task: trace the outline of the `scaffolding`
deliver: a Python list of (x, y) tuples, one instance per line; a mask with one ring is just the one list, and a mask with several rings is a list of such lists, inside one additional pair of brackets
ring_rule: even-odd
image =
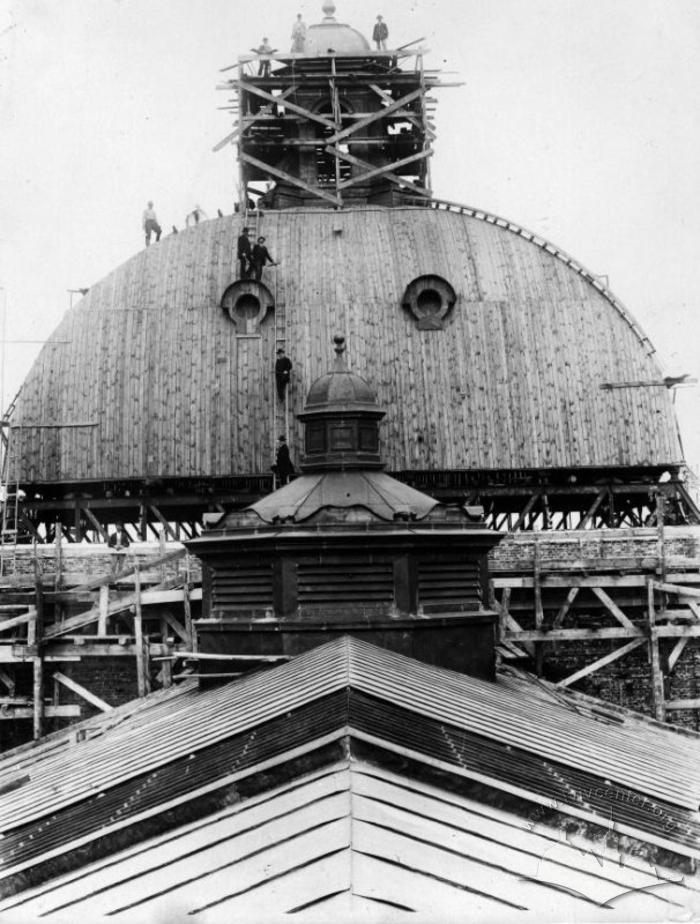
[[(237, 71), (218, 88), (235, 93), (226, 106), (236, 117), (236, 128), (213, 149), (238, 144), (240, 211), (246, 210), (250, 194), (259, 195), (258, 205), (279, 208), (311, 203), (341, 208), (358, 200), (396, 204), (409, 195), (427, 200), (431, 197), (429, 160), (433, 153), (435, 100), (430, 93), (440, 87), (460, 85), (439, 81), (439, 71), (424, 68), (422, 49), (414, 51), (403, 48), (393, 52), (333, 53), (311, 56), (271, 55), (276, 66), (269, 76), (255, 75), (253, 64), (258, 59), (246, 56), (224, 71)], [(398, 61), (408, 60), (412, 66), (401, 70)], [(276, 183), (275, 190), (260, 190), (272, 181)]]

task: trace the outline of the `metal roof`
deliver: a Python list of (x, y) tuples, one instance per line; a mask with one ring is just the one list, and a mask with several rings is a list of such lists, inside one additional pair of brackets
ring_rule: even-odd
[(123, 707), (102, 720), (98, 737), (76, 742), (74, 730), (64, 737), (73, 743), (61, 746), (57, 738), (11, 754), (0, 762), (0, 791), (7, 792), (0, 806), (0, 829), (7, 832), (171, 762), (187, 757), (348, 687), (408, 712), (588, 776), (603, 783), (610, 782), (695, 815), (700, 799), (700, 736), (676, 732), (628, 713), (614, 723), (581, 706), (579, 701), (548, 690), (544, 685), (509, 677), (491, 683), (423, 664), (346, 636), (315, 649), (282, 666), (255, 674), (218, 688), (202, 691), (188, 687), (167, 696), (156, 695), (130, 712)]
[(417, 913), (421, 921), (468, 920), (502, 922), (514, 919), (612, 921), (669, 919), (700, 902), (698, 879), (663, 873), (641, 858), (620, 858), (613, 848), (582, 836), (568, 838), (548, 825), (528, 823), (516, 815), (359, 760), (344, 760), (155, 838), (0, 903), (0, 915), (25, 919), (57, 914), (68, 920), (89, 920), (120, 913), (139, 920), (165, 920), (199, 912), (209, 920), (257, 920), (300, 911), (317, 919), (403, 920), (406, 913)]
[[(393, 478), (385, 473), (376, 471), (332, 471), (315, 474), (302, 475), (278, 491), (264, 497), (249, 508), (268, 523), (283, 520), (290, 520), (298, 523), (307, 520), (321, 510), (329, 508), (334, 509), (364, 508), (379, 519), (392, 522), (397, 514), (422, 521), (439, 503), (435, 499)], [(235, 514), (230, 519), (235, 522)], [(227, 519), (222, 525), (226, 527)]]

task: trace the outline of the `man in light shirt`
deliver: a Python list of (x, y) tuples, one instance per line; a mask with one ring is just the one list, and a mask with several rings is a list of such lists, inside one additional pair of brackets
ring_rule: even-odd
[(149, 201), (146, 208), (143, 213), (142, 223), (145, 234), (145, 243), (147, 247), (150, 245), (151, 238), (151, 234), (155, 233), (157, 243), (160, 239), (161, 233), (161, 228), (158, 222), (153, 202)]

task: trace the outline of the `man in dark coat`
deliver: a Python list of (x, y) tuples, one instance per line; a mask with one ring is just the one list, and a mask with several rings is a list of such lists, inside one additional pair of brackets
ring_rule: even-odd
[(257, 240), (256, 244), (252, 247), (252, 256), (251, 260), (254, 279), (260, 281), (262, 275), (263, 267), (268, 263), (276, 267), (277, 263), (273, 259), (265, 245), (265, 237), (261, 236)]
[(281, 485), (286, 485), (289, 481), (290, 476), (296, 473), (291, 461), (289, 449), (286, 440), (286, 436), (279, 436), (278, 441), (275, 464), (274, 463), (271, 468), (279, 480)]
[(373, 40), (376, 44), (378, 50), (386, 50), (386, 41), (388, 37), (388, 28), (381, 15), (378, 15), (373, 31)]
[(244, 279), (249, 278), (252, 253), (250, 240), (248, 235), (250, 230), (248, 227), (244, 227), (241, 234), (238, 239), (237, 248), (237, 254), (240, 268), (239, 273), (239, 278)]
[(285, 349), (280, 347), (277, 351), (277, 357), (275, 365), (275, 371), (277, 394), (280, 401), (284, 401), (285, 397), (286, 389), (290, 380), (290, 376), (292, 368), (292, 362), (285, 354)]

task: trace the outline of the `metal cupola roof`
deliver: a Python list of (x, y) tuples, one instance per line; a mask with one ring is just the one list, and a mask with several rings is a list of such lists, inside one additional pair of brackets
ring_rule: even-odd
[(385, 413), (378, 404), (375, 392), (365, 380), (348, 369), (344, 357), (345, 349), (345, 338), (337, 335), (334, 338), (336, 357), (333, 369), (315, 380), (312, 384), (307, 395), (303, 413), (298, 417), (303, 421), (326, 413), (349, 412), (369, 412), (377, 419), (384, 417)]
[(324, 2), (322, 7), (324, 18), (321, 23), (312, 25), (308, 28), (306, 40), (305, 54), (309, 56), (314, 55), (322, 55), (332, 52), (336, 54), (350, 54), (365, 53), (370, 49), (370, 45), (363, 35), (349, 25), (337, 22), (334, 16), (336, 8), (334, 2)]

